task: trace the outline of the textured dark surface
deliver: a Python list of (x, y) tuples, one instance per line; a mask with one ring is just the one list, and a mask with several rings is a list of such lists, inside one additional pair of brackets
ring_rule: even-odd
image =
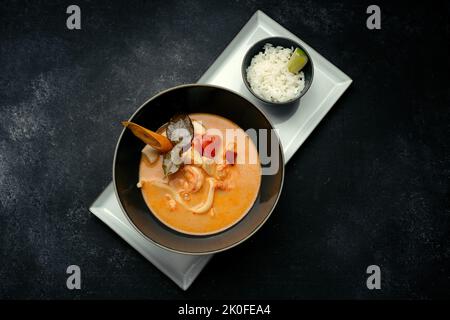
[[(407, 2), (378, 1), (382, 11), (382, 30), (370, 31), (365, 26), (367, 2), (291, 1), (251, 1), (166, 1), (159, 3), (148, 1), (76, 1), (82, 11), (82, 31), (68, 31), (65, 26), (67, 1), (5, 1), (0, 6), (0, 298), (426, 298), (450, 296), (449, 245), (450, 116), (448, 83), (449, 61), (449, 2), (428, 2), (420, 6)], [(300, 37), (353, 78), (354, 83), (287, 165), (285, 187), (278, 206), (268, 223), (247, 242), (214, 258), (187, 292), (183, 292), (88, 211), (89, 205), (110, 181), (113, 150), (121, 128), (118, 121), (125, 119), (146, 99), (161, 90), (178, 84), (195, 82), (257, 9), (261, 9)], [(82, 269), (82, 291), (70, 291), (65, 288), (66, 266), (77, 263)], [(382, 272), (382, 291), (367, 291), (365, 268), (372, 264), (380, 265)]]

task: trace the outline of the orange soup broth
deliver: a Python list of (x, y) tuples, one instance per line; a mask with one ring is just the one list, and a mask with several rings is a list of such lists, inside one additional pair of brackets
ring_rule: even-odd
[[(190, 114), (190, 119), (199, 121), (208, 129), (213, 128), (221, 131), (224, 138), (226, 129), (237, 129), (236, 134), (244, 138), (246, 142), (244, 155), (238, 152), (235, 165), (227, 167), (228, 173), (225, 179), (231, 187), (226, 190), (215, 189), (212, 209), (204, 213), (193, 213), (178, 203), (172, 210), (168, 205), (167, 191), (150, 183), (143, 183), (141, 190), (146, 203), (154, 215), (163, 223), (169, 227), (180, 232), (195, 235), (205, 235), (220, 232), (230, 227), (242, 219), (251, 208), (257, 197), (261, 181), (261, 168), (256, 147), (246, 133), (234, 123), (222, 117), (209, 114)], [(162, 167), (162, 156), (152, 165), (143, 154), (141, 159), (139, 175), (141, 181), (157, 179), (164, 179), (164, 173)], [(208, 185), (205, 178), (203, 185), (199, 191), (190, 194), (189, 205), (192, 206), (202, 202), (207, 197)], [(169, 177), (169, 184), (181, 174), (180, 171)], [(218, 151), (221, 155), (226, 143), (222, 140), (222, 145)], [(249, 163), (249, 159), (256, 159), (255, 163)], [(209, 176), (202, 170), (206, 178)]]

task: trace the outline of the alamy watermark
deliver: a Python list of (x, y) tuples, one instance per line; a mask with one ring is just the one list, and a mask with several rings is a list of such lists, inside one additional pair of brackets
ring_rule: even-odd
[(69, 290), (75, 290), (73, 289), (80, 290), (81, 288), (81, 270), (79, 266), (77, 265), (71, 265), (67, 267), (66, 272), (66, 273), (70, 275), (67, 279), (66, 281), (66, 285)]
[[(250, 128), (243, 132), (242, 129), (229, 129), (221, 130), (210, 127), (202, 137), (194, 137), (191, 143), (192, 137), (186, 129), (180, 128), (174, 130), (174, 135), (183, 137), (182, 141), (173, 148), (175, 149), (171, 157), (171, 162), (177, 165), (184, 164), (201, 164), (204, 160), (205, 156), (213, 161), (217, 164), (224, 164), (232, 162), (234, 164), (261, 164), (262, 171), (262, 175), (272, 175), (277, 174), (281, 165), (281, 149), (279, 139), (277, 133), (277, 129), (258, 129)], [(251, 140), (257, 152), (251, 152)]]
[(381, 270), (379, 266), (377, 265), (371, 265), (367, 267), (366, 272), (366, 273), (371, 275), (366, 279), (366, 285), (369, 290), (380, 289), (381, 289)]
[(66, 25), (69, 30), (75, 30), (73, 29), (80, 30), (81, 28), (81, 10), (79, 6), (77, 5), (71, 5), (67, 7), (66, 12), (66, 13), (71, 15), (66, 19)]
[(372, 30), (377, 29), (377, 30), (381, 29), (381, 10), (379, 6), (377, 5), (371, 5), (367, 7), (366, 13), (371, 15), (367, 18), (366, 25), (369, 30)]

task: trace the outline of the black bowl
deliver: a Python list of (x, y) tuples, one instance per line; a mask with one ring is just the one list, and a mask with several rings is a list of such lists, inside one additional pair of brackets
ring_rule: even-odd
[[(159, 246), (172, 251), (185, 254), (207, 254), (222, 251), (232, 247), (244, 241), (257, 231), (269, 217), (277, 202), (282, 189), (284, 174), (284, 158), (282, 149), (278, 136), (268, 137), (269, 142), (279, 144), (277, 160), (280, 165), (276, 173), (272, 175), (263, 175), (258, 197), (246, 216), (233, 226), (222, 232), (205, 236), (193, 236), (178, 232), (164, 225), (154, 216), (146, 205), (140, 190), (136, 187), (139, 177), (139, 167), (141, 152), (144, 144), (128, 130), (123, 130), (116, 147), (113, 168), (113, 177), (116, 194), (123, 211), (137, 231)], [(265, 115), (253, 104), (238, 94), (223, 88), (207, 85), (193, 85), (181, 86), (166, 90), (147, 101), (133, 114), (130, 120), (150, 129), (155, 130), (168, 121), (172, 115), (179, 112), (186, 113), (209, 113), (222, 116), (234, 122), (245, 130), (252, 128), (260, 128), (273, 129), (272, 125)], [(255, 145), (259, 148), (258, 144), (254, 140)]]
[[(268, 105), (276, 106), (285, 105), (292, 105), (299, 101), (302, 96), (308, 91), (312, 83), (314, 75), (314, 67), (313, 62), (307, 50), (303, 46), (296, 42), (290, 39), (281, 37), (270, 37), (259, 41), (252, 46), (247, 52), (242, 62), (241, 70), (243, 81), (250, 92), (258, 99)], [(247, 68), (249, 67), (254, 56), (263, 51), (263, 46), (268, 43), (272, 44), (275, 48), (277, 46), (281, 46), (285, 48), (293, 48), (294, 50), (298, 47), (304, 51), (308, 58), (308, 62), (302, 70), (304, 73), (305, 80), (305, 84), (304, 88), (299, 95), (292, 99), (285, 102), (275, 102), (267, 100), (261, 97), (254, 92), (251, 87), (247, 79)]]

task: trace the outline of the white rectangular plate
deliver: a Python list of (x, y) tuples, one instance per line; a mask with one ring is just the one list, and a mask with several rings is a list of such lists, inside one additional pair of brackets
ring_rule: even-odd
[[(352, 80), (305, 43), (266, 15), (262, 11), (257, 11), (217, 59), (200, 79), (198, 83), (213, 84), (228, 88), (243, 95), (260, 107), (272, 121), (280, 136), (287, 162), (301, 145), (346, 89), (351, 84)], [(314, 63), (314, 78), (312, 86), (301, 100), (301, 107), (295, 108), (287, 115), (283, 112), (278, 112), (273, 108), (268, 108), (260, 103), (247, 89), (242, 81), (241, 70), (241, 62), (246, 52), (251, 45), (264, 38), (272, 36), (281, 36), (293, 39), (303, 45), (308, 51)], [(184, 290), (189, 287), (213, 255), (194, 256), (178, 254), (162, 249), (149, 241), (137, 232), (120, 209), (111, 182), (90, 208), (91, 212), (99, 218), (140, 253)]]

